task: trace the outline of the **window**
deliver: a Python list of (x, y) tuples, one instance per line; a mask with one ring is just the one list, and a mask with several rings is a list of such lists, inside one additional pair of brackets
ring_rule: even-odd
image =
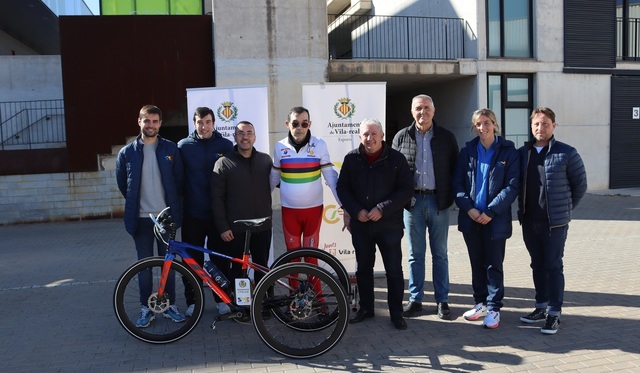
[(532, 75), (520, 74), (488, 74), (488, 106), (495, 112), (503, 137), (514, 142), (517, 148), (523, 145), (530, 137), (529, 116), (533, 109), (532, 95)]
[(101, 0), (101, 15), (203, 15), (204, 4), (203, 0), (166, 0), (162, 1), (154, 0)]
[(487, 23), (488, 57), (504, 57), (533, 58), (532, 45), (532, 26), (531, 17), (532, 11), (531, 0), (487, 0)]
[(640, 61), (640, 0), (616, 0), (616, 53), (617, 59), (622, 60)]

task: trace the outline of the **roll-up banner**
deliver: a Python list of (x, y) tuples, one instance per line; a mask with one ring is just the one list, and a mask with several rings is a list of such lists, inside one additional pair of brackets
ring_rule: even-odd
[[(345, 155), (360, 145), (359, 130), (360, 121), (367, 118), (374, 118), (379, 120), (385, 129), (386, 83), (382, 82), (369, 83), (328, 83), (302, 84), (303, 106), (309, 110), (312, 124), (312, 134), (324, 140), (328, 147), (332, 162), (339, 173)], [(330, 189), (324, 184), (324, 208), (319, 243), (320, 248), (334, 255), (342, 262), (349, 273), (355, 273), (356, 269), (355, 253), (351, 241), (351, 234), (346, 230), (342, 231), (343, 223), (343, 212), (337, 204)], [(384, 267), (378, 252), (376, 260), (375, 272), (383, 271)]]
[[(268, 113), (268, 93), (266, 84), (257, 86), (221, 87), (193, 88), (187, 89), (187, 105), (189, 122), (189, 133), (194, 130), (192, 118), (196, 108), (202, 106), (211, 108), (215, 116), (215, 123), (214, 128), (224, 136), (235, 144), (234, 135), (236, 125), (241, 121), (249, 121), (254, 125), (256, 136), (255, 149), (270, 155)], [(273, 263), (274, 257), (273, 238), (269, 258), (269, 263)]]

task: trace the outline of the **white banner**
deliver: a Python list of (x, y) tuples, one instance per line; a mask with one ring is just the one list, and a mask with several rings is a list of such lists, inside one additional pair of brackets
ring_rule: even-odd
[[(362, 120), (368, 118), (378, 119), (385, 128), (386, 83), (337, 83), (303, 84), (302, 88), (303, 106), (309, 110), (312, 134), (323, 139), (327, 144), (332, 161), (339, 173), (345, 155), (360, 145), (359, 132), (359, 125)], [(324, 193), (324, 203), (323, 222), (321, 227), (319, 247), (335, 256), (342, 262), (349, 273), (355, 273), (356, 269), (355, 253), (351, 241), (351, 234), (346, 230), (342, 232), (343, 223), (343, 214), (336, 202), (329, 188), (325, 184)], [(376, 271), (381, 271), (384, 267), (381, 259), (378, 253), (376, 261)]]
[(196, 108), (202, 106), (211, 108), (215, 115), (215, 129), (228, 139), (235, 143), (233, 136), (237, 123), (241, 121), (249, 121), (255, 126), (256, 138), (255, 149), (270, 155), (268, 113), (268, 94), (266, 85), (259, 86), (191, 88), (187, 90), (187, 103), (188, 117), (190, 121), (189, 133), (194, 130), (192, 118)]
[[(187, 106), (189, 122), (189, 134), (194, 130), (192, 118), (197, 107), (210, 107), (216, 115), (214, 128), (224, 136), (235, 144), (234, 135), (236, 124), (242, 121), (249, 121), (254, 125), (256, 136), (255, 149), (270, 155), (268, 113), (268, 93), (266, 84), (258, 86), (191, 88), (187, 90)], [(274, 261), (273, 237), (269, 258), (269, 264)]]

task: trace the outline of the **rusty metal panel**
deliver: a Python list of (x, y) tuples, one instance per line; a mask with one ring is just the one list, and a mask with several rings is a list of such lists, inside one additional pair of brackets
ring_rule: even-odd
[[(127, 137), (138, 135), (137, 116), (140, 108), (147, 103), (157, 105), (163, 112), (163, 127), (161, 135), (176, 141), (187, 132), (189, 117), (186, 111), (186, 88), (214, 86), (212, 34), (212, 20), (210, 16), (97, 16), (60, 17), (62, 66), (66, 120), (67, 144), (71, 171), (86, 171), (97, 170), (97, 154), (111, 153), (111, 145), (124, 144)], [(184, 127), (183, 132), (175, 127)]]

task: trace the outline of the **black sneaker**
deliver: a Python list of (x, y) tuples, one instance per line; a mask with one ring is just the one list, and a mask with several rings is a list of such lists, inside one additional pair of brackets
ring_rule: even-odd
[(545, 320), (547, 316), (546, 315), (546, 309), (544, 308), (536, 308), (534, 311), (527, 315), (522, 317), (520, 317), (520, 321), (525, 323), (529, 323), (529, 324)]
[(541, 329), (541, 333), (551, 335), (556, 334), (559, 328), (560, 321), (558, 316), (547, 315), (545, 324)]
[(405, 317), (412, 317), (422, 310), (422, 304), (420, 303), (409, 301), (403, 308), (403, 312), (402, 316)]

